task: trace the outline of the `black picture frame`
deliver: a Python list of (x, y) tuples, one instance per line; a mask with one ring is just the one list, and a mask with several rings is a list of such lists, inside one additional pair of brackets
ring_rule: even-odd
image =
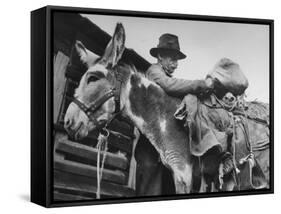
[[(105, 204), (135, 202), (184, 199), (195, 198), (237, 196), (274, 193), (274, 95), (274, 21), (267, 19), (256, 19), (232, 17), (209, 16), (150, 12), (129, 11), (70, 7), (51, 6), (47, 6), (31, 12), (31, 201), (37, 204), (47, 207), (57, 207), (83, 205)], [(217, 193), (203, 193), (197, 194), (193, 193), (188, 195), (141, 197), (136, 197), (112, 199), (88, 200), (61, 202), (54, 202), (52, 194), (53, 190), (53, 169), (54, 165), (53, 160), (53, 131), (54, 127), (53, 120), (53, 77), (54, 73), (53, 68), (53, 34), (53, 29), (54, 22), (53, 17), (55, 12), (74, 13), (81, 13), (107, 15), (114, 15), (132, 17), (136, 17), (165, 18), (179, 20), (190, 20), (216, 22), (237, 23), (269, 25), (269, 36), (270, 72), (269, 76), (270, 84), (270, 99), (269, 97), (270, 108), (270, 188), (263, 190), (240, 191)]]

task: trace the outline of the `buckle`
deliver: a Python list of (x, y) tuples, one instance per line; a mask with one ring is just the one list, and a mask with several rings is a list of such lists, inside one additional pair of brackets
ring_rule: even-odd
[(104, 136), (104, 137), (108, 137), (110, 133), (108, 129), (104, 128), (102, 128), (100, 132), (100, 134)]

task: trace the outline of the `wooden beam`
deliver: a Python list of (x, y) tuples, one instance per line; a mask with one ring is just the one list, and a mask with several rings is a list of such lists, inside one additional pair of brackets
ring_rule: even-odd
[(54, 59), (54, 65), (53, 90), (53, 121), (57, 122), (59, 118), (60, 113), (63, 106), (63, 100), (65, 92), (65, 86), (66, 82), (65, 73), (69, 60), (69, 57), (65, 55), (61, 52), (59, 51), (56, 55)]
[[(87, 146), (67, 140), (68, 139), (63, 139), (58, 143), (57, 147), (57, 151), (63, 152), (64, 153), (69, 154), (94, 161), (96, 162), (97, 161), (98, 149)], [(108, 152), (107, 152), (105, 160), (105, 166), (115, 167), (124, 170), (126, 170), (128, 166), (128, 162), (127, 157), (116, 154)], [(100, 156), (102, 161), (103, 155), (104, 157), (104, 152), (101, 152)]]
[[(80, 163), (68, 160), (64, 160), (58, 159), (54, 161), (54, 169), (57, 169), (62, 171), (85, 176), (92, 178), (96, 178), (97, 176), (97, 169), (96, 167)], [(113, 170), (105, 169), (104, 167), (103, 172), (102, 179), (108, 181), (120, 184), (126, 184), (127, 181), (125, 173), (122, 172), (118, 170)]]
[[(72, 194), (79, 195), (81, 195), (85, 197), (90, 197), (95, 198), (97, 189), (97, 180), (93, 178), (88, 177), (69, 173), (54, 169), (54, 191), (64, 192), (68, 192)], [(126, 186), (114, 184), (103, 180), (101, 183), (101, 195), (116, 197), (131, 197), (135, 196), (135, 190), (131, 189)]]
[[(128, 137), (124, 137), (124, 135), (121, 135), (116, 132), (112, 132), (114, 133), (111, 133), (108, 139), (109, 141), (109, 146), (111, 146), (119, 150), (128, 154), (132, 154), (133, 143), (133, 139), (132, 139)], [(94, 146), (97, 144), (97, 140), (98, 134), (97, 132), (93, 132), (89, 134), (89, 136), (78, 142), (85, 145)], [(54, 124), (54, 129), (58, 131), (62, 132), (66, 134), (66, 132), (62, 125), (60, 124)]]
[[(78, 14), (70, 13), (54, 13), (54, 20), (56, 20), (54, 23), (54, 36), (55, 34), (54, 42), (61, 41), (65, 44), (63, 49), (69, 49), (73, 43), (74, 39), (82, 41), (87, 48), (97, 54), (101, 56), (103, 54), (106, 47), (111, 38), (109, 34), (104, 31), (98, 26), (93, 23), (88, 19)], [(138, 70), (143, 72), (147, 70), (150, 65), (151, 64), (132, 49), (128, 49), (126, 48), (122, 57), (122, 61), (130, 64), (134, 64)], [(69, 50), (66, 50), (65, 53), (69, 53)]]

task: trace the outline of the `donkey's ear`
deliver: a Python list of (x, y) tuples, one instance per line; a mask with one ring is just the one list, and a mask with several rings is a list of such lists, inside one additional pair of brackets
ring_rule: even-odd
[(121, 23), (117, 23), (115, 30), (115, 31), (111, 40), (108, 44), (105, 50), (103, 57), (102, 56), (101, 62), (102, 62), (108, 66), (114, 67), (118, 62), (121, 58), (125, 48), (125, 31), (123, 26)]
[(85, 47), (81, 41), (76, 41), (75, 46), (76, 52), (78, 53), (78, 57), (79, 55), (81, 61), (89, 67), (93, 65), (95, 61), (99, 58), (99, 56), (89, 50)]

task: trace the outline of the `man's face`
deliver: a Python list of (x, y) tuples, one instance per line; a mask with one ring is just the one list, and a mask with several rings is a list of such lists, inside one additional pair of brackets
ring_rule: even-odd
[(167, 72), (171, 75), (173, 74), (178, 65), (178, 59), (176, 57), (170, 56), (159, 56), (159, 61), (161, 65), (162, 65), (166, 72)]

